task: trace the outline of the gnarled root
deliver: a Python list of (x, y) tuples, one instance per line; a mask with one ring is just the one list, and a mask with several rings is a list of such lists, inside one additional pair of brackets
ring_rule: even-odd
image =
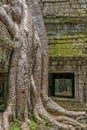
[(28, 124), (25, 122), (23, 122), (21, 126), (21, 130), (30, 130)]
[(0, 130), (9, 130), (9, 123), (11, 119), (12, 119), (14, 115), (11, 110), (12, 110), (11, 107), (8, 107), (5, 112), (1, 115), (0, 120)]
[[(10, 106), (7, 110), (6, 108), (6, 111), (2, 114), (0, 116), (0, 130), (10, 130), (10, 121), (12, 121), (17, 117), (15, 117), (13, 112), (10, 110), (12, 110)], [(20, 130), (30, 130), (28, 125), (29, 123), (29, 118), (28, 120), (25, 116), (25, 120), (20, 122), (22, 123), (20, 124), (21, 126), (20, 125)]]
[(59, 114), (59, 112), (69, 116), (85, 116), (85, 112), (83, 111), (81, 112), (69, 111), (65, 109), (53, 101), (51, 100), (53, 99), (49, 98), (48, 99), (45, 104), (45, 105), (47, 109), (47, 110), (54, 114)]
[[(43, 92), (41, 96), (38, 96), (38, 93), (36, 87), (34, 78), (33, 77), (31, 81), (33, 81), (32, 86), (34, 97), (31, 97), (34, 99), (32, 99), (34, 104), (33, 107), (34, 107), (33, 112), (34, 115), (37, 121), (39, 120), (40, 121), (44, 121), (41, 119), (44, 119), (51, 123), (52, 124), (58, 126), (58, 128), (61, 128), (65, 130), (76, 130), (76, 127), (79, 127), (85, 130), (86, 130), (87, 125), (86, 124), (76, 120), (77, 117), (79, 117), (83, 116), (84, 120), (86, 116), (85, 117), (85, 112), (81, 112), (69, 111), (60, 106), (53, 101), (52, 101), (51, 97), (50, 99), (47, 95), (44, 94), (43, 96)], [(63, 115), (65, 116), (60, 116), (60, 114)]]
[(58, 126), (59, 128), (63, 128), (65, 130), (76, 130), (76, 127), (79, 127), (84, 129), (85, 130), (86, 130), (87, 126), (87, 125), (83, 124), (80, 122), (79, 122), (72, 118), (65, 116), (54, 116), (56, 115), (52, 113), (52, 114), (49, 113), (43, 105), (42, 101), (40, 100), (38, 101), (38, 105), (36, 105), (36, 108), (34, 114), (35, 114), (36, 110), (38, 114), (34, 115), (37, 116), (35, 117), (39, 119), (38, 116), (40, 117), (41, 120), (41, 118), (46, 120), (52, 124)]

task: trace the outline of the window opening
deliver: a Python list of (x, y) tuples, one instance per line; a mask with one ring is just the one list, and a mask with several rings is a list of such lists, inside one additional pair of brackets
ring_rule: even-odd
[(49, 75), (49, 96), (62, 97), (67, 97), (74, 98), (75, 89), (74, 88), (74, 73), (52, 73), (50, 74)]

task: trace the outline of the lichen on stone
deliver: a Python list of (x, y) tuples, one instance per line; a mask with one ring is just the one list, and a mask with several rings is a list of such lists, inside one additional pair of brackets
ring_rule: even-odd
[(13, 45), (12, 39), (11, 36), (8, 31), (6, 26), (0, 21), (0, 46), (3, 46), (9, 48), (7, 49), (12, 49)]

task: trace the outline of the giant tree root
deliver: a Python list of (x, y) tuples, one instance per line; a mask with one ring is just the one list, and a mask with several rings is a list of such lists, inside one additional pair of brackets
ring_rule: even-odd
[[(31, 83), (32, 81), (32, 87), (33, 91), (32, 91), (34, 95), (33, 95), (32, 99), (34, 103), (32, 104), (34, 104), (34, 108), (33, 112), (34, 116), (35, 117), (37, 121), (42, 121), (42, 119), (44, 119), (54, 125), (58, 126), (58, 128), (61, 128), (65, 130), (77, 130), (76, 127), (79, 127), (85, 130), (86, 130), (87, 126), (86, 124), (76, 120), (77, 117), (79, 117), (83, 116), (84, 120), (86, 116), (85, 117), (85, 112), (81, 112), (69, 111), (65, 109), (59, 105), (57, 104), (50, 98), (44, 94), (43, 96), (39, 97), (38, 94), (35, 84), (33, 77), (32, 78)], [(60, 116), (60, 114), (63, 115), (65, 116)]]
[(11, 108), (10, 110), (11, 107), (8, 108), (10, 109), (6, 109), (6, 110), (2, 115), (1, 113), (0, 120), (0, 130), (9, 130), (10, 129), (9, 126), (10, 119), (12, 115)]
[[(87, 124), (85, 124), (76, 120), (75, 118), (71, 117), (71, 118), (64, 115), (65, 116), (60, 116), (55, 114), (55, 112), (53, 113), (49, 113), (48, 109), (46, 109), (46, 105), (44, 108), (43, 103), (41, 100), (39, 100), (37, 106), (36, 104), (36, 109), (33, 111), (35, 111), (34, 114), (37, 113), (39, 113), (35, 115), (37, 119), (39, 119), (38, 116), (40, 117), (41, 120), (41, 118), (46, 120), (52, 124), (58, 126), (58, 128), (63, 128), (65, 130), (76, 130), (76, 127), (79, 127), (85, 130), (86, 130), (87, 126)], [(72, 111), (68, 111), (67, 110), (68, 116), (70, 112), (72, 116), (73, 115), (75, 116), (73, 117), (84, 115), (85, 118), (85, 113), (83, 112), (77, 112), (77, 115), (76, 112)], [(63, 114), (66, 112), (63, 112), (66, 111), (64, 108), (57, 106), (57, 112), (61, 113), (60, 112), (60, 109), (58, 109), (58, 107), (63, 109), (64, 111), (62, 111), (61, 112)]]
[[(10, 112), (6, 111), (0, 116), (0, 130), (10, 130), (10, 121), (12, 121), (12, 116), (13, 116), (11, 112), (10, 110)], [(30, 130), (29, 127), (29, 122), (24, 122), (26, 121), (22, 122), (24, 121), (21, 122), (20, 130)]]
[[(59, 116), (58, 113), (57, 114), (56, 116), (54, 111), (54, 113), (50, 113), (48, 110), (48, 107), (46, 110), (46, 105), (44, 108), (43, 101), (40, 99), (42, 98), (38, 99), (38, 102), (35, 107), (33, 113), (34, 116), (38, 123), (39, 121), (43, 123), (43, 120), (45, 120), (52, 124), (53, 125), (58, 126), (58, 128), (61, 128), (65, 130), (77, 130), (77, 127), (81, 128), (79, 129), (83, 128), (81, 129), (86, 130), (87, 128), (87, 124), (81, 123), (83, 122), (78, 121), (74, 118), (72, 118), (73, 116), (71, 118), (64, 115), (65, 116)], [(10, 110), (12, 109), (6, 109), (6, 110), (0, 117), (0, 130), (10, 130), (9, 125), (10, 121), (12, 121), (14, 115), (12, 111)], [(30, 130), (29, 127), (29, 123), (27, 118), (25, 117), (24, 121), (21, 121), (21, 123), (20, 130)], [(85, 118), (85, 113), (83, 112), (78, 112), (76, 115), (76, 112), (72, 111), (71, 113), (73, 113), (71, 114), (75, 116), (73, 117), (84, 115)], [(57, 112), (59, 112), (60, 114), (60, 110), (61, 109), (57, 109)], [(68, 116), (70, 112), (71, 111), (68, 111), (66, 112), (69, 112), (68, 114)], [(66, 110), (63, 107), (63, 111), (64, 110), (66, 111)], [(65, 112), (61, 112), (62, 113), (63, 113)], [(59, 107), (58, 105), (57, 107)]]
[(23, 122), (21, 126), (21, 130), (30, 130), (28, 124), (25, 122)]
[(50, 98), (49, 97), (45, 104), (46, 107), (48, 111), (49, 111), (54, 114), (58, 114), (57, 113), (59, 114), (59, 112), (65, 114), (65, 115), (74, 116), (81, 116), (81, 115), (85, 116), (85, 112), (81, 112), (69, 111), (65, 109), (56, 103)]
[[(43, 120), (45, 120), (49, 122), (53, 125), (55, 125), (59, 128), (61, 128), (65, 130), (77, 130), (76, 127), (79, 127), (85, 130), (86, 130), (87, 126), (87, 124), (83, 123), (79, 120), (79, 122), (76, 118), (76, 117), (80, 117), (83, 116), (85, 120), (86, 115), (85, 117), (85, 112), (78, 112), (72, 111), (68, 111), (62, 107), (57, 104), (48, 97), (46, 96), (42, 98), (41, 96), (38, 96), (37, 89), (34, 88), (36, 88), (35, 83), (33, 77), (33, 76), (31, 77), (32, 91), (33, 93), (31, 106), (32, 106), (33, 109), (32, 114), (29, 110), (29, 114), (30, 112), (32, 116), (34, 116), (37, 122), (39, 122), (39, 121), (43, 123)], [(13, 110), (12, 107), (9, 106), (6, 110), (2, 115), (0, 119), (0, 130), (9, 130), (9, 122), (13, 120), (11, 119), (14, 119), (16, 114), (15, 115), (16, 111)], [(29, 124), (28, 118), (30, 118), (27, 113), (28, 113), (28, 110), (26, 109), (27, 112), (25, 113), (24, 114), (23, 120), (21, 121), (21, 125), (20, 129), (23, 130), (29, 130), (29, 127), (28, 122)], [(61, 116), (60, 117), (60, 112), (63, 115)]]

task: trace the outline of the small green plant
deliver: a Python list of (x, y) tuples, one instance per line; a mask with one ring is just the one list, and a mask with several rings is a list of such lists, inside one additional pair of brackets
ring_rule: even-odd
[(16, 120), (15, 121), (10, 123), (10, 130), (20, 130), (20, 126), (19, 128), (20, 124), (20, 121)]
[(30, 122), (29, 126), (31, 129), (32, 130), (36, 130), (37, 124), (35, 121), (31, 121), (31, 124)]
[(20, 130), (18, 126), (13, 122), (11, 122), (10, 125), (10, 130)]

